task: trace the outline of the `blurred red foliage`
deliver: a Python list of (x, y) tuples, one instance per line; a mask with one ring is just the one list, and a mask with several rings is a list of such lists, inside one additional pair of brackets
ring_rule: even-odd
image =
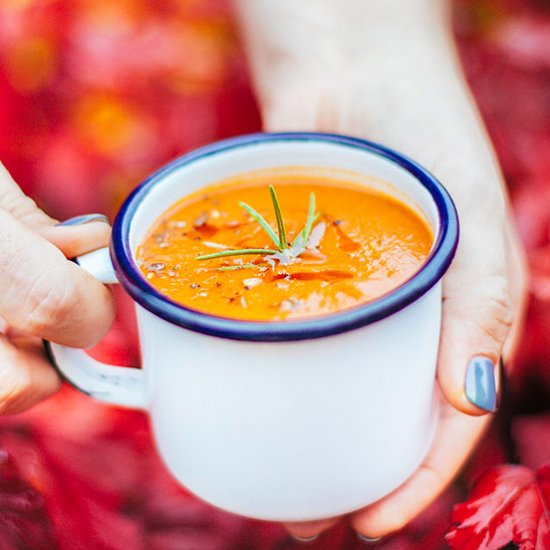
[(0, 548), (8, 550), (16, 549), (21, 550), (33, 550), (38, 540), (41, 550), (55, 550), (56, 545), (46, 511), (42, 494), (30, 485), (21, 474), (6, 451), (2, 450), (0, 454), (0, 489)]
[[(83, 0), (3, 0), (0, 4), (0, 157), (24, 189), (52, 214), (61, 218), (95, 210), (113, 215), (132, 187), (157, 167), (181, 152), (226, 136), (259, 129), (259, 118), (248, 83), (244, 60), (234, 33), (229, 3), (223, 0), (110, 0), (102, 3)], [(521, 352), (511, 383), (514, 396), (462, 475), (430, 508), (403, 530), (376, 545), (391, 550), (442, 549), (453, 505), (466, 497), (471, 479), (479, 480), (467, 503), (456, 506), (448, 541), (456, 548), (496, 548), (513, 540), (522, 548), (537, 548), (519, 537), (511, 526), (540, 519), (540, 507), (519, 505), (521, 499), (535, 498), (536, 471), (550, 458), (548, 407), (550, 393), (550, 6), (549, 0), (455, 0), (456, 35), (465, 70), (493, 140), (511, 193), (512, 206), (532, 269), (529, 315)], [(196, 500), (173, 482), (155, 455), (145, 416), (98, 405), (67, 387), (55, 397), (22, 416), (0, 419), (0, 550), (92, 549), (214, 550), (218, 549), (283, 550), (297, 547), (278, 525), (249, 521), (226, 514)], [(130, 302), (122, 296), (115, 328), (93, 355), (116, 364), (136, 366), (139, 361)], [(309, 547), (327, 550), (365, 548), (349, 528), (341, 524)], [(528, 487), (507, 520), (496, 512), (500, 493), (519, 487)], [(516, 458), (526, 466), (487, 468)], [(463, 533), (481, 538), (458, 543)]]

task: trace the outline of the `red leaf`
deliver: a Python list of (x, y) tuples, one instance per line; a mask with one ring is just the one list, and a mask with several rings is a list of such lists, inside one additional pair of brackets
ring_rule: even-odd
[(453, 525), (445, 537), (447, 542), (452, 549), (469, 550), (497, 550), (512, 542), (516, 544), (520, 550), (534, 550), (550, 548), (550, 463), (535, 471), (524, 466), (502, 465), (487, 470), (476, 483), (468, 500), (455, 506), (451, 518)]

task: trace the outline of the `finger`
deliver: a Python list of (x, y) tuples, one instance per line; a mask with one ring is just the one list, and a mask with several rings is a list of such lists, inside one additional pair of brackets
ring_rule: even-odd
[(513, 320), (512, 301), (508, 285), (504, 234), (499, 234), (499, 228), (489, 229), (484, 236), (476, 234), (477, 227), (467, 226), (464, 230), (461, 243), (452, 268), (443, 280), (443, 299), (442, 322), (438, 362), (438, 381), (445, 398), (457, 409), (467, 414), (480, 415), (497, 410), (497, 366)]
[(27, 409), (55, 393), (61, 385), (61, 380), (48, 361), (41, 341), (27, 338), (10, 341), (5, 336), (0, 336), (0, 414), (14, 414)]
[(35, 202), (24, 194), (4, 167), (0, 163), (0, 207), (7, 211), (15, 218), (28, 227), (32, 229), (59, 248), (68, 259), (108, 245), (110, 234), (110, 228), (108, 224), (108, 219), (104, 216), (95, 214), (73, 218), (79, 223), (69, 224), (61, 224), (38, 208)]
[(19, 220), (28, 227), (33, 228), (55, 224), (57, 221), (52, 218), (39, 209), (33, 200), (25, 195), (2, 164), (0, 162), (0, 207), (11, 214), (15, 218)]
[(318, 537), (322, 533), (337, 523), (340, 518), (330, 518), (324, 520), (304, 522), (286, 522), (284, 525), (285, 527), (291, 535), (299, 540), (306, 541), (313, 540)]
[(109, 328), (114, 318), (114, 310), (111, 293), (104, 285), (73, 263), (67, 261), (59, 249), (30, 230), (8, 213), (0, 209), (0, 286), (3, 290), (0, 294), (0, 315), (11, 325), (27, 334), (44, 338), (61, 344), (78, 347), (88, 347), (96, 344)]
[(353, 515), (350, 520), (353, 527), (358, 533), (369, 538), (383, 537), (402, 528), (422, 511), (440, 494), (461, 468), (465, 459), (474, 447), (492, 417), (473, 417), (464, 415), (446, 404), (445, 415), (441, 417), (434, 444), (423, 464), (405, 483), (389, 495)]
[(37, 229), (37, 233), (60, 249), (67, 258), (73, 258), (102, 247), (108, 246), (110, 238), (111, 230), (108, 220), (105, 216), (98, 214), (92, 214), (84, 216), (79, 216), (60, 224), (43, 226)]

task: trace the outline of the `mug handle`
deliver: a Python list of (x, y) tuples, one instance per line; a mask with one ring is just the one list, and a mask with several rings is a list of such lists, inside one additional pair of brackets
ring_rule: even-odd
[[(44, 341), (45, 348), (53, 365), (63, 379), (82, 392), (100, 401), (111, 404), (136, 409), (146, 409), (146, 397), (144, 373), (142, 369), (108, 365), (94, 359), (83, 350), (60, 345), (49, 341)], [(82, 268), (105, 284), (111, 284), (118, 283), (110, 257), (109, 248), (105, 247), (81, 256), (73, 260)]]

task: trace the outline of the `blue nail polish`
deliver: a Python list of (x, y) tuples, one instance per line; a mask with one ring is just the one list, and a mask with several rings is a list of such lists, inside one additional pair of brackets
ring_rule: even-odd
[(77, 216), (56, 224), (58, 226), (75, 226), (100, 221), (109, 224), (109, 220), (105, 215), (101, 214), (88, 214), (84, 215)]
[(486, 357), (480, 356), (476, 356), (471, 359), (468, 365), (465, 381), (465, 395), (470, 402), (479, 408), (489, 412), (493, 412), (497, 409), (496, 404), (497, 398), (496, 394), (495, 369), (493, 362)]
[(357, 533), (357, 538), (363, 542), (371, 544), (379, 541), (383, 538), (382, 537), (372, 538), (370, 538), (366, 536), (359, 533)]
[(319, 535), (315, 535), (310, 537), (301, 537), (296, 535), (292, 535), (293, 539), (301, 543), (309, 543), (314, 541), (318, 539), (319, 537)]

